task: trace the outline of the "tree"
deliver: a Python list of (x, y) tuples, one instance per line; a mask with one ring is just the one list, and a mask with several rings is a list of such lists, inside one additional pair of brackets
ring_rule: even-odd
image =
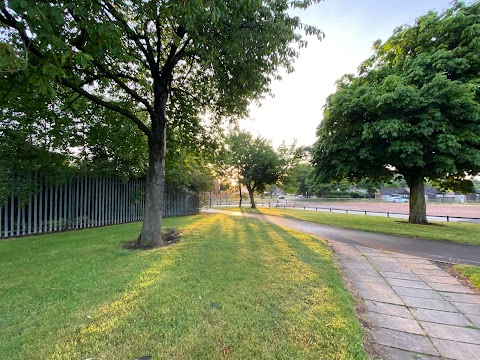
[(201, 114), (210, 114), (215, 124), (224, 118), (238, 119), (246, 114), (249, 102), (259, 98), (268, 90), (271, 79), (278, 76), (278, 69), (282, 67), (292, 71), (292, 62), (299, 52), (291, 45), (305, 46), (305, 42), (295, 30), (302, 28), (308, 34), (324, 35), (318, 29), (302, 24), (299, 18), (290, 16), (287, 10), (290, 6), (305, 8), (318, 0), (289, 1), (285, 0), (246, 1), (176, 1), (121, 1), (99, 0), (88, 2), (74, 0), (68, 1), (37, 1), (11, 0), (0, 2), (0, 22), (3, 26), (0, 48), (1, 57), (0, 66), (5, 71), (25, 70), (33, 84), (43, 91), (54, 91), (53, 83), (70, 90), (98, 105), (119, 114), (117, 125), (130, 120), (147, 139), (149, 155), (146, 188), (145, 216), (139, 240), (141, 246), (163, 245), (161, 231), (168, 127), (181, 128), (194, 135), (202, 126)]
[(261, 137), (254, 138), (250, 133), (237, 130), (228, 135), (226, 142), (226, 151), (224, 152), (220, 167), (224, 169), (224, 174), (237, 181), (240, 193), (240, 200), (239, 207), (242, 204), (241, 185), (245, 186), (249, 193), (251, 208), (256, 208), (254, 197), (255, 192), (261, 192), (265, 191), (267, 185), (280, 185), (289, 175), (289, 170), (291, 167), (291, 160), (295, 158), (289, 155), (292, 153), (286, 151), (286, 147), (282, 147), (278, 152), (274, 150), (269, 141)]
[(480, 2), (467, 6), (460, 2), (454, 2), (453, 7), (440, 14), (431, 12), (417, 19), (413, 26), (403, 26), (396, 29), (391, 37), (383, 43), (377, 41), (374, 45), (374, 55), (360, 66), (358, 76), (346, 75), (337, 82), (337, 91), (328, 98), (324, 110), (324, 118), (317, 131), (318, 139), (314, 147), (314, 160), (318, 176), (323, 179), (338, 179), (345, 178), (355, 182), (365, 178), (388, 181), (395, 174), (402, 174), (410, 189), (410, 209), (409, 222), (420, 224), (427, 222), (424, 192), (424, 180), (436, 180), (441, 186), (469, 192), (473, 183), (468, 179), (480, 172), (480, 90), (479, 86), (480, 74)]

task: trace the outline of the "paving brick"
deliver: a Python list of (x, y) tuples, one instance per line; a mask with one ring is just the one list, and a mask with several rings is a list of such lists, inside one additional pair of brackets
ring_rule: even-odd
[(405, 306), (397, 305), (369, 300), (365, 300), (365, 304), (368, 310), (372, 312), (399, 317), (407, 318), (409, 319), (413, 319), (413, 317), (409, 310)]
[(420, 258), (412, 259), (406, 258), (398, 258), (397, 260), (404, 264), (409, 264), (407, 265), (414, 264), (421, 264), (432, 265), (430, 261), (426, 259)]
[(434, 310), (426, 309), (416, 309), (412, 308), (411, 311), (415, 318), (422, 321), (451, 325), (464, 326), (471, 326), (471, 323), (466, 317), (459, 313), (450, 312)]
[(412, 334), (425, 335), (425, 333), (416, 320), (399, 317), (377, 313), (371, 312), (367, 317), (371, 323), (379, 327), (395, 330), (401, 331)]
[(455, 285), (459, 285), (461, 284), (458, 280), (451, 276), (433, 276), (421, 274), (418, 275), (419, 279), (420, 278), (424, 281), (430, 284), (431, 283), (451, 284)]
[(394, 272), (399, 273), (410, 274), (413, 272), (408, 269), (404, 267), (400, 266), (386, 265), (380, 265), (376, 264), (375, 267), (378, 271), (383, 272)]
[(420, 308), (436, 310), (444, 311), (457, 312), (457, 310), (448, 302), (444, 300), (438, 300), (418, 298), (416, 297), (402, 296), (402, 299), (407, 306), (411, 308)]
[(362, 289), (357, 289), (357, 292), (363, 299), (368, 300), (377, 301), (387, 303), (400, 305), (404, 305), (403, 301), (392, 291), (391, 293), (389, 292), (375, 292), (370, 290)]
[(360, 245), (355, 245), (357, 246), (352, 246), (356, 249), (361, 252), (374, 253), (378, 253), (384, 255), (385, 253), (384, 251), (369, 247), (362, 246)]
[(420, 281), (421, 279), (416, 275), (410, 272), (411, 273), (398, 273), (394, 272), (384, 271), (385, 272), (381, 272), (381, 275), (389, 279), (400, 279), (407, 280)]
[(473, 324), (479, 328), (480, 328), (480, 315), (466, 315), (466, 316)]
[(418, 263), (420, 264), (414, 263), (408, 264), (408, 268), (414, 269), (433, 270), (440, 270), (440, 268), (439, 267), (428, 262), (428, 264)]
[(449, 325), (439, 324), (427, 322), (419, 322), (429, 337), (433, 338), (437, 338), (447, 340), (455, 341), (480, 345), (480, 330), (472, 328), (462, 327)]
[(480, 305), (480, 295), (464, 294), (453, 293), (443, 292), (439, 292), (446, 300), (451, 301), (466, 303), (476, 304)]
[(343, 264), (345, 268), (350, 268), (356, 270), (360, 270), (362, 271), (366, 269), (369, 270), (374, 270), (374, 269), (369, 262), (350, 262), (344, 261)]
[(392, 286), (396, 293), (401, 296), (405, 296), (421, 298), (427, 299), (442, 300), (442, 296), (440, 296), (435, 290), (417, 289), (409, 288), (396, 286)]
[(379, 276), (365, 276), (359, 275), (349, 274), (349, 277), (352, 282), (353, 282), (353, 280), (361, 282), (368, 282), (380, 284), (387, 284), (386, 280), (383, 277)]
[(367, 260), (363, 258), (359, 258), (359, 255), (357, 254), (348, 254), (341, 252), (339, 253), (337, 249), (337, 253), (345, 263), (358, 263), (360, 262), (365, 263), (365, 264), (369, 262)]
[(475, 294), (477, 293), (473, 290), (463, 285), (459, 284), (460, 285), (452, 284), (431, 283), (430, 286), (435, 290), (440, 291), (458, 293), (471, 294)]
[(344, 267), (345, 272), (349, 274), (349, 273), (358, 275), (369, 276), (378, 276), (378, 272), (372, 268), (360, 267), (359, 267), (344, 265), (343, 269)]
[(418, 281), (402, 279), (387, 279), (388, 283), (395, 286), (405, 287), (409, 288), (422, 289), (431, 290), (431, 288), (422, 281)]
[(451, 302), (452, 305), (456, 307), (459, 311), (465, 314), (474, 315), (479, 315), (480, 317), (480, 305), (476, 304), (472, 304), (457, 302)]
[(395, 270), (393, 269), (401, 268), (400, 272), (405, 272), (403, 267), (398, 264), (399, 263), (394, 263), (380, 262), (370, 261), (371, 264), (375, 269), (385, 271), (390, 271), (390, 269)]
[(351, 282), (354, 287), (358, 289), (364, 289), (379, 292), (394, 293), (388, 284), (380, 284), (373, 282), (369, 282), (356, 280), (352, 280)]
[(348, 268), (344, 268), (344, 270), (347, 275), (348, 276), (352, 275), (352, 277), (355, 276), (366, 276), (371, 277), (378, 276), (378, 274), (375, 270), (367, 271), (363, 271), (361, 272), (355, 269)]
[(435, 360), (440, 359), (439, 357), (422, 354), (417, 353), (398, 349), (387, 347), (383, 347), (386, 356), (385, 359), (390, 360)]
[(411, 272), (412, 272), (418, 275), (425, 275), (441, 277), (450, 277), (450, 275), (444, 271), (438, 268), (436, 269), (426, 269), (410, 268)]
[(373, 331), (372, 335), (375, 341), (380, 344), (385, 346), (394, 347), (400, 349), (429, 355), (433, 355), (437, 356), (439, 355), (437, 351), (430, 340), (425, 336), (413, 334), (410, 334), (394, 330), (386, 329), (381, 329)]
[(471, 360), (479, 358), (480, 350), (480, 346), (478, 345), (445, 340), (437, 339), (433, 338), (431, 340), (442, 356), (449, 359), (462, 360)]

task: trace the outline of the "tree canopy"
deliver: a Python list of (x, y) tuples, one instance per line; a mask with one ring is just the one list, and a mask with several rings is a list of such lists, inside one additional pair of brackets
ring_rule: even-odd
[(296, 46), (304, 46), (305, 42), (297, 31), (303, 29), (305, 33), (322, 37), (322, 32), (316, 28), (302, 24), (299, 18), (288, 13), (289, 7), (305, 8), (319, 0), (288, 1), (280, 0), (254, 1), (211, 0), (188, 1), (120, 0), (72, 1), (40, 1), (9, 0), (0, 3), (1, 42), (0, 46), (2, 71), (24, 71), (33, 85), (43, 92), (55, 92), (56, 85), (69, 90), (97, 105), (117, 113), (118, 117), (114, 127), (129, 120), (146, 138), (149, 151), (146, 193), (145, 216), (139, 240), (141, 246), (162, 245), (161, 230), (167, 144), (167, 129), (176, 129), (182, 137), (196, 140), (201, 129), (207, 126), (204, 117), (216, 124), (223, 118), (238, 119), (246, 114), (249, 102), (259, 98), (268, 92), (271, 80), (277, 76), (280, 68), (293, 69), (292, 64), (298, 53)]
[(472, 189), (470, 178), (480, 172), (480, 14), (480, 3), (476, 2), (469, 6), (456, 1), (452, 7), (442, 13), (430, 12), (416, 20), (415, 25), (398, 27), (390, 38), (383, 43), (379, 41), (374, 43), (374, 55), (359, 66), (359, 75), (346, 75), (337, 82), (337, 91), (328, 98), (324, 110), (324, 118), (317, 130), (318, 139), (314, 147), (314, 160), (318, 176), (323, 179), (338, 179), (347, 178), (352, 181), (359, 181), (365, 177), (375, 180), (388, 180), (395, 173), (402, 174), (410, 189), (410, 223), (426, 223), (426, 208), (424, 196), (424, 180), (432, 180), (447, 188), (466, 191)]

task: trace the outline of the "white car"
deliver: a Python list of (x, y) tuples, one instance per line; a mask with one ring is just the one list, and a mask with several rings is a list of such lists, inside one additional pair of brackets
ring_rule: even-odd
[(394, 196), (387, 198), (388, 203), (389, 202), (402, 203), (407, 203), (409, 202), (408, 199), (396, 196)]

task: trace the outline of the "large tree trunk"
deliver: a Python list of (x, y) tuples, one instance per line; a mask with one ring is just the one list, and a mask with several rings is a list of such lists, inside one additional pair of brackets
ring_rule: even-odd
[(242, 192), (240, 179), (238, 179), (238, 182), (239, 186), (238, 184), (239, 194), (239, 206), (241, 209), (242, 205)]
[(164, 151), (159, 150), (160, 144), (149, 144), (149, 165), (146, 182), (145, 191), (145, 199), (144, 218), (140, 236), (138, 241), (138, 245), (144, 247), (152, 247), (165, 245), (162, 240), (161, 233), (163, 210), (164, 189), (165, 171), (165, 160)]
[(249, 195), (250, 198), (251, 208), (254, 209), (256, 208), (256, 206), (254, 198), (254, 188), (253, 188), (248, 185), (246, 185)]
[(404, 176), (410, 189), (409, 216), (409, 223), (418, 224), (427, 224), (426, 209), (426, 205), (424, 191), (424, 177), (418, 175), (416, 176)]
[(165, 111), (166, 107), (167, 91), (159, 92), (155, 106), (156, 117), (151, 118), (152, 126), (152, 135), (149, 139), (148, 143), (149, 149), (149, 166), (147, 176), (145, 191), (145, 198), (144, 219), (143, 224), (138, 242), (138, 245), (144, 247), (153, 247), (167, 245), (162, 239), (161, 232), (163, 212), (165, 181), (165, 165), (166, 143), (166, 115)]

